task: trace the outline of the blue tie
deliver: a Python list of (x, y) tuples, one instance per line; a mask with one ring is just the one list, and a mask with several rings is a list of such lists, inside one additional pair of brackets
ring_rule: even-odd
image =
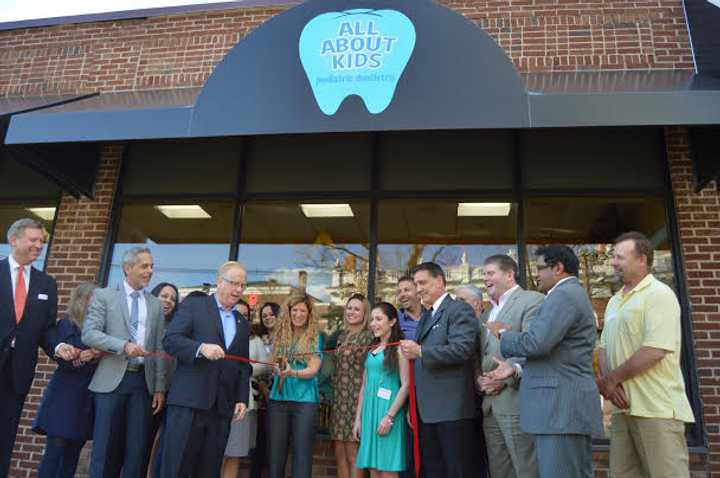
[(132, 302), (130, 314), (131, 336), (133, 342), (137, 343), (138, 330), (139, 320), (139, 299), (140, 293), (137, 291), (133, 291), (131, 294)]
[[(138, 336), (139, 316), (139, 301), (140, 293), (137, 291), (133, 291), (130, 295), (132, 299), (131, 309), (130, 314), (130, 330), (131, 340), (133, 343), (137, 343)], [(139, 358), (132, 358), (128, 360), (130, 364), (139, 365), (140, 363)]]

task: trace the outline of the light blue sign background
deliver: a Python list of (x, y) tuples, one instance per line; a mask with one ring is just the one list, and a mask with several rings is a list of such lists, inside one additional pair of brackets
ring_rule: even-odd
[(299, 47), (300, 59), (319, 107), (325, 115), (334, 115), (346, 97), (353, 95), (359, 96), (371, 114), (380, 114), (390, 105), (401, 76), (414, 50), (416, 38), (415, 28), (409, 18), (399, 11), (385, 10), (354, 9), (341, 12), (329, 12), (317, 16), (307, 23), (300, 36)]

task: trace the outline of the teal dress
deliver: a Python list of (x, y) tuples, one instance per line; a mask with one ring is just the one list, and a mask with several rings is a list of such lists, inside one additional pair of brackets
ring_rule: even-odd
[[(295, 377), (286, 377), (281, 391), (279, 387), (280, 377), (276, 376), (274, 378), (269, 399), (277, 401), (288, 401), (308, 403), (320, 403), (320, 397), (318, 387), (318, 376), (316, 375), (310, 379), (303, 379)], [(307, 367), (307, 360), (294, 359), (290, 361), (289, 365), (293, 370), (300, 371)], [(318, 354), (322, 361), (323, 338), (322, 335), (318, 337), (317, 346)], [(292, 343), (288, 354), (292, 356), (295, 351), (295, 344)]]
[[(406, 423), (403, 407), (394, 419), (394, 423), (389, 433), (384, 436), (378, 435), (377, 428), (381, 420), (385, 416), (395, 400), (401, 385), (398, 371), (388, 373), (383, 366), (384, 350), (376, 354), (368, 353), (365, 363), (365, 369), (367, 376), (363, 398), (363, 405), (361, 419), (361, 432), (359, 449), (356, 462), (357, 468), (369, 468), (389, 472), (398, 472), (406, 470)], [(387, 391), (390, 392), (389, 399), (383, 398), (379, 395), (387, 396)]]

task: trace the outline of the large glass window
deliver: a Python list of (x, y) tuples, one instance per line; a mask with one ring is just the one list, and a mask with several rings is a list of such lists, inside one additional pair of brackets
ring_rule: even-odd
[(497, 253), (509, 254), (517, 258), (517, 248), (516, 224), (517, 208), (515, 204), (506, 199), (491, 200), (472, 198), (458, 199), (386, 200), (380, 202), (378, 216), (378, 248), (376, 298), (394, 302), (397, 279), (408, 272), (417, 264), (424, 261), (434, 261), (444, 268), (450, 291), (461, 284), (471, 284), (483, 289), (482, 268), (484, 258)]
[(342, 308), (347, 298), (355, 292), (366, 293), (368, 284), (369, 232), (369, 204), (365, 201), (307, 201), (279, 201), (249, 202), (244, 208), (239, 260), (246, 267), (248, 274), (248, 294), (255, 294), (259, 305), (266, 301), (274, 301), (282, 304), (292, 293), (305, 292), (315, 300), (315, 313), (324, 329), (330, 333), (334, 331), (342, 319)]
[[(526, 222), (528, 242), (528, 261), (525, 265), (528, 272), (528, 286), (534, 290), (536, 273), (535, 263), (537, 247), (542, 244), (557, 243), (567, 244), (573, 248), (580, 261), (579, 278), (591, 299), (596, 317), (599, 337), (603, 327), (605, 309), (609, 300), (622, 286), (610, 264), (613, 240), (621, 234), (632, 230), (641, 232), (651, 239), (655, 248), (653, 271), (656, 277), (674, 288), (675, 284), (671, 247), (668, 232), (664, 202), (662, 198), (632, 198), (574, 197), (570, 198), (537, 198), (528, 200), (526, 204)], [(608, 438), (612, 404), (603, 400), (604, 426)]]
[[(7, 241), (7, 231), (12, 224), (19, 219), (30, 218), (37, 220), (43, 224), (48, 233), (52, 233), (52, 229), (60, 196), (60, 188), (49, 180), (27, 167), (10, 158), (0, 154), (0, 259), (7, 257), (10, 252), (10, 247)], [(41, 271), (44, 267), (48, 246), (46, 246), (41, 255), (32, 265)]]
[(224, 262), (228, 260), (231, 240), (234, 206), (232, 202), (189, 202), (171, 203), (156, 202), (138, 204), (128, 203), (122, 208), (118, 233), (114, 248), (108, 282), (110, 286), (120, 283), (123, 277), (122, 268), (122, 256), (130, 248), (136, 246), (149, 247), (153, 253), (154, 273), (151, 285), (161, 282), (169, 282), (177, 285), (183, 297), (194, 290), (209, 290), (215, 286), (217, 269)]

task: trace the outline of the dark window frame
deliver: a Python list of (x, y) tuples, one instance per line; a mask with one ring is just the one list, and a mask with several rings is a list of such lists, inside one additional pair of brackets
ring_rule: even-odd
[[(151, 195), (124, 197), (122, 186), (126, 172), (125, 163), (131, 143), (126, 143), (116, 195), (113, 203), (110, 230), (105, 243), (98, 279), (99, 284), (106, 284), (120, 221), (120, 213), (124, 204), (162, 200), (233, 200), (235, 204), (234, 225), (230, 246), (229, 260), (236, 260), (239, 253), (243, 212), (247, 203), (254, 200), (302, 200), (363, 199), (370, 202), (369, 246), (369, 270), (374, 272), (377, 262), (378, 236), (378, 207), (381, 200), (390, 199), (475, 197), (479, 199), (506, 196), (512, 199), (517, 205), (517, 238), (518, 258), (524, 263), (527, 259), (527, 233), (525, 225), (525, 203), (528, 198), (543, 197), (569, 197), (586, 196), (589, 192), (595, 197), (656, 197), (664, 201), (678, 294), (682, 312), (682, 368), (687, 392), (696, 420), (689, 428), (687, 436), (688, 445), (693, 451), (707, 452), (708, 444), (699, 387), (692, 330), (691, 308), (673, 194), (667, 150), (663, 130), (658, 127), (658, 140), (662, 145), (663, 157), (658, 159), (660, 167), (664, 168), (665, 187), (634, 190), (603, 188), (591, 191), (567, 188), (550, 190), (526, 189), (522, 168), (521, 131), (515, 131), (513, 175), (514, 179), (512, 187), (495, 190), (410, 190), (394, 191), (381, 189), (382, 166), (378, 157), (379, 143), (382, 139), (382, 133), (371, 133), (373, 142), (370, 180), (366, 191), (332, 192), (313, 191), (285, 193), (247, 193), (245, 181), (247, 168), (246, 160), (248, 148), (252, 148), (253, 137), (246, 137), (237, 156), (241, 162), (237, 182), (237, 189), (234, 194), (172, 195), (155, 196)], [(375, 292), (376, 274), (370, 273), (368, 279), (368, 297), (371, 301)], [(593, 440), (594, 448), (600, 450), (607, 449), (608, 439)], [(527, 283), (526, 274), (523, 266), (519, 282), (524, 288)]]

